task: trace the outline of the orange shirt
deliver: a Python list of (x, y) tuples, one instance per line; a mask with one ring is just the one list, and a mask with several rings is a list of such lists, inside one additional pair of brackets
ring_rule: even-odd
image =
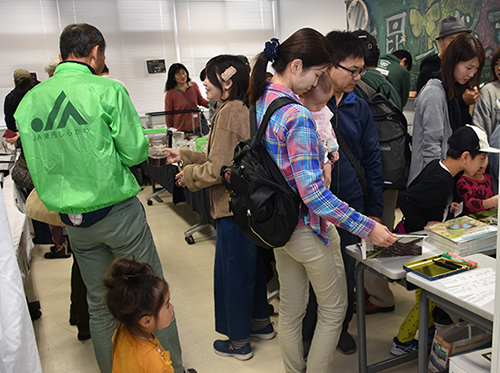
[(164, 350), (161, 345), (156, 336), (151, 340), (141, 338), (131, 334), (125, 326), (121, 325), (116, 330), (113, 336), (113, 373), (175, 373), (171, 365), (170, 355), (169, 351)]

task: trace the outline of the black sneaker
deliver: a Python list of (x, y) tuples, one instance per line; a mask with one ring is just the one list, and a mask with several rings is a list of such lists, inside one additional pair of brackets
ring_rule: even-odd
[(347, 332), (342, 332), (337, 346), (337, 350), (341, 353), (347, 355), (355, 353), (357, 349), (356, 343), (353, 337), (346, 331)]

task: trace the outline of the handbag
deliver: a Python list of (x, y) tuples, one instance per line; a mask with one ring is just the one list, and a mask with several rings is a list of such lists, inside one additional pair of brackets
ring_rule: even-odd
[[(298, 193), (290, 187), (276, 163), (267, 150), (262, 140), (270, 118), (274, 111), (285, 105), (291, 104), (300, 105), (289, 97), (280, 97), (272, 102), (266, 111), (257, 134), (249, 139), (238, 143), (234, 151), (234, 158), (231, 166), (222, 166), (221, 171), (222, 181), (230, 195), (230, 209), (239, 228), (246, 237), (259, 246), (268, 249), (284, 246), (289, 240), (295, 229), (298, 222), (299, 212), (305, 213), (307, 210)], [(256, 110), (254, 105), (250, 110), (250, 124), (252, 133), (255, 133), (256, 121)], [(225, 179), (228, 169), (230, 173), (230, 183)]]
[(21, 154), (11, 172), (11, 176), (13, 181), (19, 186), (30, 190), (34, 188), (33, 182), (28, 169), (26, 161), (23, 155)]
[(59, 213), (55, 211), (49, 211), (40, 199), (35, 188), (29, 195), (26, 201), (26, 212), (29, 217), (34, 220), (40, 221), (51, 225), (58, 226), (65, 226), (65, 224), (61, 221)]

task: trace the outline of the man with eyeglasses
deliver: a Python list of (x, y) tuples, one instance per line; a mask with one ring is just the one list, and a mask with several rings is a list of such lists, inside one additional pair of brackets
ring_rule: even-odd
[[(381, 222), (383, 207), (383, 187), (382, 164), (377, 131), (368, 104), (353, 93), (353, 89), (366, 71), (364, 59), (364, 47), (363, 42), (350, 32), (334, 31), (325, 36), (334, 46), (333, 65), (330, 71), (334, 88), (334, 93), (327, 105), (334, 115), (332, 121), (339, 145), (340, 159), (334, 165), (332, 173), (331, 191), (339, 198), (349, 204), (349, 206), (377, 221)], [(337, 349), (344, 354), (350, 354), (356, 352), (356, 343), (354, 339), (348, 332), (348, 327), (353, 315), (354, 301), (354, 278), (355, 260), (345, 253), (345, 247), (358, 242), (358, 238), (345, 230), (339, 229), (342, 250), (348, 286), (348, 307)], [(362, 165), (362, 170), (356, 170), (353, 164)], [(349, 152), (354, 159), (352, 164), (347, 155)], [(362, 185), (363, 173), (366, 181), (365, 186)]]

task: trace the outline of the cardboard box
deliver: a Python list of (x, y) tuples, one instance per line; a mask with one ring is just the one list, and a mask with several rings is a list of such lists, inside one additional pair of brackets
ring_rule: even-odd
[(485, 349), (477, 350), (467, 353), (460, 355), (454, 356), (450, 358), (450, 364), (449, 373), (468, 373), (472, 372), (477, 373), (490, 373), (491, 367), (491, 356), (492, 348), (487, 348)]
[(461, 324), (459, 325), (451, 325), (437, 331), (432, 344), (428, 367), (428, 371), (434, 373), (441, 372), (449, 366), (450, 357), (464, 352), (483, 347), (491, 341), (491, 335), (472, 325)]

